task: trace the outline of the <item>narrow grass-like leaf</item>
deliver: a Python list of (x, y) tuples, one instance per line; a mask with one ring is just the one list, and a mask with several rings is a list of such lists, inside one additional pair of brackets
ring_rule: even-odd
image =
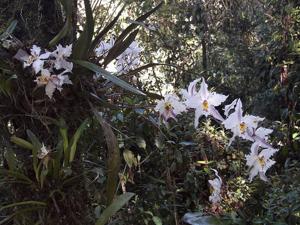
[(32, 153), (33, 159), (33, 170), (34, 168), (36, 178), (39, 183), (38, 165), (38, 160), (37, 155), (40, 150), (42, 146), (42, 145), (38, 138), (28, 129), (26, 130), (27, 134), (28, 138), (29, 138), (33, 145)]
[(72, 162), (74, 159), (76, 152), (77, 148), (77, 144), (81, 135), (82, 135), (83, 131), (87, 128), (89, 121), (90, 120), (86, 119), (84, 121), (76, 131), (74, 135), (71, 140), (70, 147), (70, 155), (69, 162)]
[(4, 175), (5, 176), (9, 176), (15, 178), (17, 180), (22, 180), (28, 182), (30, 184), (34, 183), (33, 182), (32, 180), (23, 174), (15, 171), (12, 171), (4, 169), (0, 169), (0, 174)]
[(105, 78), (109, 80), (115, 84), (123, 88), (136, 94), (145, 95), (144, 93), (132, 86), (126, 82), (108, 72), (97, 65), (86, 61), (80, 60), (73, 60), (73, 62), (86, 68), (96, 73), (98, 73), (105, 77)]
[(21, 147), (29, 150), (33, 150), (34, 146), (29, 142), (21, 138), (14, 136), (13, 135), (10, 139), (10, 141), (17, 145)]
[(85, 9), (86, 17), (86, 21), (83, 32), (81, 34), (77, 41), (74, 45), (73, 54), (73, 58), (78, 59), (83, 59), (87, 57), (89, 52), (90, 46), (91, 48), (92, 39), (94, 31), (94, 22), (92, 9), (90, 4), (90, 0), (84, 0)]
[(0, 211), (3, 211), (5, 209), (18, 206), (29, 205), (40, 205), (44, 206), (48, 205), (44, 202), (36, 201), (22, 201), (24, 202), (11, 203), (13, 204), (6, 205), (0, 208)]
[(17, 20), (13, 20), (9, 25), (5, 32), (3, 32), (0, 36), (0, 40), (3, 40), (7, 38), (8, 36), (12, 34), (16, 27), (18, 22)]
[(107, 223), (111, 216), (112, 216), (118, 212), (125, 204), (129, 202), (129, 201), (134, 195), (134, 193), (130, 193), (128, 192), (116, 197), (112, 203), (106, 208), (100, 216), (95, 225), (104, 225)]
[(108, 167), (107, 171), (108, 175), (106, 186), (106, 189), (108, 204), (110, 204), (114, 198), (118, 184), (118, 176), (120, 169), (120, 151), (118, 145), (117, 139), (111, 128), (109, 124), (105, 122), (99, 113), (94, 109), (93, 110), (94, 114), (96, 118), (100, 124), (103, 130), (105, 139), (106, 141), (108, 152), (107, 167)]
[(17, 160), (16, 156), (13, 151), (13, 150), (9, 148), (5, 151), (4, 156), (6, 160), (10, 171), (15, 171), (17, 168)]

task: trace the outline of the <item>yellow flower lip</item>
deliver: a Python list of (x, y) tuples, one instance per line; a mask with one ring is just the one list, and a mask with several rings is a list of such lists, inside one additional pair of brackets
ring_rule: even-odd
[(204, 100), (202, 104), (202, 108), (204, 111), (208, 111), (208, 109), (209, 105), (207, 100)]
[(258, 161), (261, 167), (263, 168), (266, 164), (264, 157), (265, 156), (260, 156), (262, 157), (258, 157)]
[(37, 78), (38, 82), (41, 84), (47, 84), (49, 81), (50, 77), (42, 75), (38, 77)]
[(242, 134), (245, 133), (245, 132), (247, 128), (247, 124), (246, 126), (245, 122), (241, 122), (243, 123), (240, 123), (239, 128)]
[(170, 102), (166, 102), (165, 105), (165, 110), (169, 111), (170, 110), (173, 108), (171, 103)]

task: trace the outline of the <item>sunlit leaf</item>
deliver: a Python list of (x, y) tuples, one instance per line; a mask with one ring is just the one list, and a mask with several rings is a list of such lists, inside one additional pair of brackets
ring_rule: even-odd
[(100, 217), (97, 221), (95, 225), (104, 225), (107, 223), (111, 216), (112, 216), (118, 212), (134, 195), (134, 193), (130, 193), (128, 192), (116, 197), (112, 203), (104, 210)]
[(136, 94), (145, 95), (144, 93), (132, 86), (126, 82), (108, 72), (97, 65), (86, 61), (78, 60), (73, 60), (76, 64), (80, 65), (96, 73), (98, 73), (105, 77), (105, 78), (109, 80), (115, 84), (123, 88)]

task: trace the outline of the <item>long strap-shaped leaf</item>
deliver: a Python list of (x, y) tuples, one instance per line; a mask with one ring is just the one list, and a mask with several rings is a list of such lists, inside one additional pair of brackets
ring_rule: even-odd
[(108, 221), (111, 216), (112, 216), (122, 208), (134, 195), (134, 193), (131, 193), (127, 192), (115, 198), (111, 205), (108, 206), (103, 212), (100, 217), (97, 221), (95, 225), (105, 225)]
[(82, 59), (87, 57), (92, 41), (92, 39), (94, 31), (94, 22), (92, 9), (90, 4), (90, 0), (84, 0), (85, 10), (86, 16), (86, 20), (84, 29), (76, 43), (75, 43), (73, 51), (73, 58), (78, 59)]
[(118, 20), (124, 10), (126, 5), (124, 5), (120, 11), (118, 13), (114, 19), (99, 33), (97, 32), (98, 33), (95, 37), (92, 43), (90, 51), (91, 51), (92, 54), (92, 52), (97, 45), (103, 37), (115, 24)]
[(136, 29), (136, 30), (129, 34), (127, 38), (123, 41), (116, 42), (114, 46), (110, 49), (106, 58), (105, 59), (103, 64), (105, 68), (112, 60), (114, 60), (115, 59), (125, 51), (131, 44), (135, 39), (138, 33), (138, 29)]
[(55, 45), (71, 31), (72, 27), (72, 10), (73, 6), (72, 4), (72, 0), (60, 0), (61, 3), (65, 12), (66, 16), (66, 21), (63, 27), (57, 35), (49, 42), (49, 46), (51, 47)]
[(131, 85), (117, 77), (113, 75), (107, 71), (103, 69), (97, 65), (86, 61), (80, 60), (73, 60), (73, 62), (86, 68), (96, 73), (98, 73), (105, 77), (105, 78), (109, 80), (115, 84), (127, 90), (136, 94), (144, 95), (145, 97), (145, 94)]
[(108, 175), (106, 186), (106, 190), (107, 194), (108, 204), (110, 204), (114, 198), (117, 189), (118, 183), (118, 176), (120, 168), (120, 152), (118, 146), (117, 139), (110, 126), (110, 125), (105, 122), (98, 112), (94, 109), (93, 108), (94, 115), (95, 115), (103, 130), (107, 146), (108, 152), (108, 158), (107, 162), (108, 172), (107, 171)]

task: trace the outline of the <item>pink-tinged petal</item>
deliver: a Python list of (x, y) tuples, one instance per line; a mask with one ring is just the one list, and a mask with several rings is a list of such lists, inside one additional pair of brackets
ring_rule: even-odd
[(215, 118), (216, 119), (222, 122), (224, 121), (224, 119), (220, 114), (215, 108), (214, 106), (210, 105), (209, 110), (209, 114)]
[(195, 117), (194, 124), (195, 128), (197, 128), (199, 124), (199, 119), (203, 114), (201, 109), (197, 108), (195, 111)]
[(262, 127), (259, 127), (255, 132), (255, 134), (259, 137), (264, 138), (262, 139), (266, 139), (267, 136), (273, 132), (273, 130), (271, 129), (266, 128)]
[(34, 56), (39, 56), (41, 51), (41, 48), (35, 45), (33, 45), (31, 49), (31, 55)]
[(230, 104), (225, 106), (224, 110), (224, 114), (227, 118), (229, 114), (229, 112), (233, 109), (234, 109), (235, 106), (237, 102), (237, 99), (236, 99)]
[(195, 95), (189, 98), (186, 102), (187, 107), (196, 109), (200, 107), (201, 107), (202, 101), (202, 99), (200, 95), (198, 94), (196, 95)]
[(249, 173), (249, 179), (251, 183), (253, 179), (253, 178), (258, 175), (259, 171), (259, 169), (258, 165), (254, 165), (251, 169)]
[(209, 104), (213, 105), (214, 106), (218, 106), (222, 104), (227, 98), (229, 96), (226, 96), (222, 94), (218, 94), (213, 92), (214, 93), (211, 93), (208, 99)]
[(247, 127), (251, 128), (255, 128), (256, 129), (258, 125), (258, 123), (264, 120), (265, 119), (257, 116), (250, 115), (246, 115), (241, 119), (244, 120), (242, 121), (246, 123)]
[(227, 117), (228, 118), (221, 123), (223, 123), (225, 128), (228, 129), (232, 130), (235, 127), (239, 125), (240, 121), (238, 119), (237, 113), (235, 112), (231, 114)]
[(269, 181), (264, 172), (262, 171), (259, 172), (260, 179), (266, 182), (268, 182)]
[(237, 114), (238, 121), (241, 122), (243, 117), (242, 115), (243, 115), (242, 103), (240, 99), (238, 99), (237, 102), (235, 109), (235, 110)]
[(35, 73), (37, 74), (38, 73), (42, 70), (44, 65), (44, 61), (39, 59), (38, 59), (34, 61), (32, 65), (33, 68)]
[(47, 52), (42, 54), (39, 56), (39, 60), (40, 59), (44, 60), (49, 58), (51, 54), (51, 52)]
[(48, 83), (45, 88), (46, 95), (51, 99), (52, 99), (54, 91), (55, 91), (56, 87), (56, 85), (52, 82), (48, 82)]
[(253, 154), (257, 156), (258, 154), (259, 144), (257, 143), (253, 143), (251, 146), (251, 154)]
[(258, 143), (261, 147), (266, 148), (274, 149), (273, 148), (265, 139), (264, 139), (256, 135), (253, 135), (252, 137), (254, 141)]
[(260, 156), (264, 156), (265, 159), (269, 159), (271, 157), (279, 150), (277, 149), (263, 149), (259, 155)]
[(201, 96), (202, 99), (207, 99), (209, 95), (208, 86), (206, 83), (204, 78), (202, 78), (201, 86), (200, 88), (200, 92), (199, 92)]

